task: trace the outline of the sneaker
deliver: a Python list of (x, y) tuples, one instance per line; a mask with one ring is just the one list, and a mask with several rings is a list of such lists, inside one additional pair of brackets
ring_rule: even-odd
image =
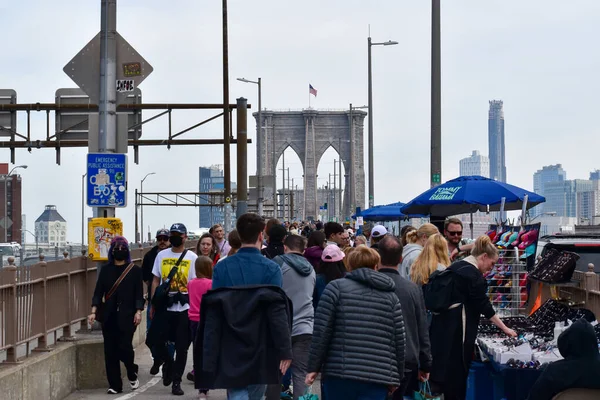
[(181, 396), (185, 394), (181, 388), (181, 387), (180, 383), (173, 383), (172, 388), (172, 394), (177, 396)]
[(186, 377), (189, 381), (194, 382), (195, 382), (194, 370), (193, 372), (193, 370), (189, 372)]
[(122, 393), (122, 390), (116, 390), (112, 388), (110, 388), (107, 390), (107, 394), (118, 394)]
[(139, 379), (134, 380), (136, 381), (129, 381), (131, 389), (134, 390), (136, 390), (140, 385)]
[(162, 371), (163, 385), (165, 386), (169, 386), (173, 382), (172, 375), (173, 361), (168, 361), (163, 364)]
[(150, 370), (150, 374), (153, 376), (157, 375), (159, 373), (160, 369), (160, 368), (163, 364), (162, 362), (155, 358), (152, 366)]
[(128, 372), (128, 378), (130, 386), (132, 390), (139, 388), (139, 381), (138, 377), (139, 367), (137, 364), (134, 364), (132, 373), (131, 376)]

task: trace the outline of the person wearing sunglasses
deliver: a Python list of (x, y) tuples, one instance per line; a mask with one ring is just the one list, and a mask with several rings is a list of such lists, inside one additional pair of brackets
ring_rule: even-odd
[(464, 253), (467, 256), (473, 248), (473, 244), (468, 244), (463, 241), (463, 225), (461, 220), (457, 218), (447, 218), (444, 224), (444, 236), (447, 242), (449, 254), (451, 260), (456, 260), (460, 253)]

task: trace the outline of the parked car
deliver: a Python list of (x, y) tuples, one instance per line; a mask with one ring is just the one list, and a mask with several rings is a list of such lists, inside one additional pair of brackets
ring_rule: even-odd
[(558, 250), (564, 250), (573, 252), (578, 254), (581, 258), (577, 261), (576, 268), (578, 271), (587, 272), (589, 263), (594, 264), (596, 273), (600, 273), (600, 234), (574, 234), (562, 235), (558, 234), (544, 236), (539, 239), (537, 254), (542, 256), (547, 248), (554, 248)]

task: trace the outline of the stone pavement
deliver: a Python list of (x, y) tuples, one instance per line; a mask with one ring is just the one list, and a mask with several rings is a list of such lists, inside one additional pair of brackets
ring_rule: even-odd
[[(118, 395), (107, 395), (106, 391), (108, 387), (102, 389), (78, 391), (69, 396), (64, 400), (100, 400), (113, 399), (111, 400), (144, 399), (156, 400), (169, 399), (198, 399), (198, 391), (194, 389), (193, 383), (184, 378), (192, 368), (193, 361), (192, 356), (192, 347), (190, 346), (187, 364), (182, 384), (182, 388), (185, 393), (185, 396), (172, 396), (170, 387), (163, 386), (160, 374), (152, 377), (149, 373), (152, 361), (149, 349), (144, 344), (136, 348), (136, 362), (139, 366), (139, 374), (140, 386), (137, 390), (133, 391), (129, 388), (129, 384), (125, 376), (123, 383), (123, 393)], [(227, 400), (226, 390), (215, 390), (209, 392), (208, 400)], [(313, 387), (316, 394), (320, 395), (318, 380)]]

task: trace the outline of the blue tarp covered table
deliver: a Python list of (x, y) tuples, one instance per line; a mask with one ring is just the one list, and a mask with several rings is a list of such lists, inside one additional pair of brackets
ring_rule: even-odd
[[(539, 377), (542, 371), (537, 369), (523, 369), (511, 368), (505, 365), (495, 362), (491, 356), (484, 351), (489, 361), (482, 363), (473, 363), (470, 371), (468, 384), (468, 400), (526, 400), (532, 387)], [(483, 365), (487, 371), (487, 374), (481, 370)], [(486, 390), (486, 386), (492, 390)]]

